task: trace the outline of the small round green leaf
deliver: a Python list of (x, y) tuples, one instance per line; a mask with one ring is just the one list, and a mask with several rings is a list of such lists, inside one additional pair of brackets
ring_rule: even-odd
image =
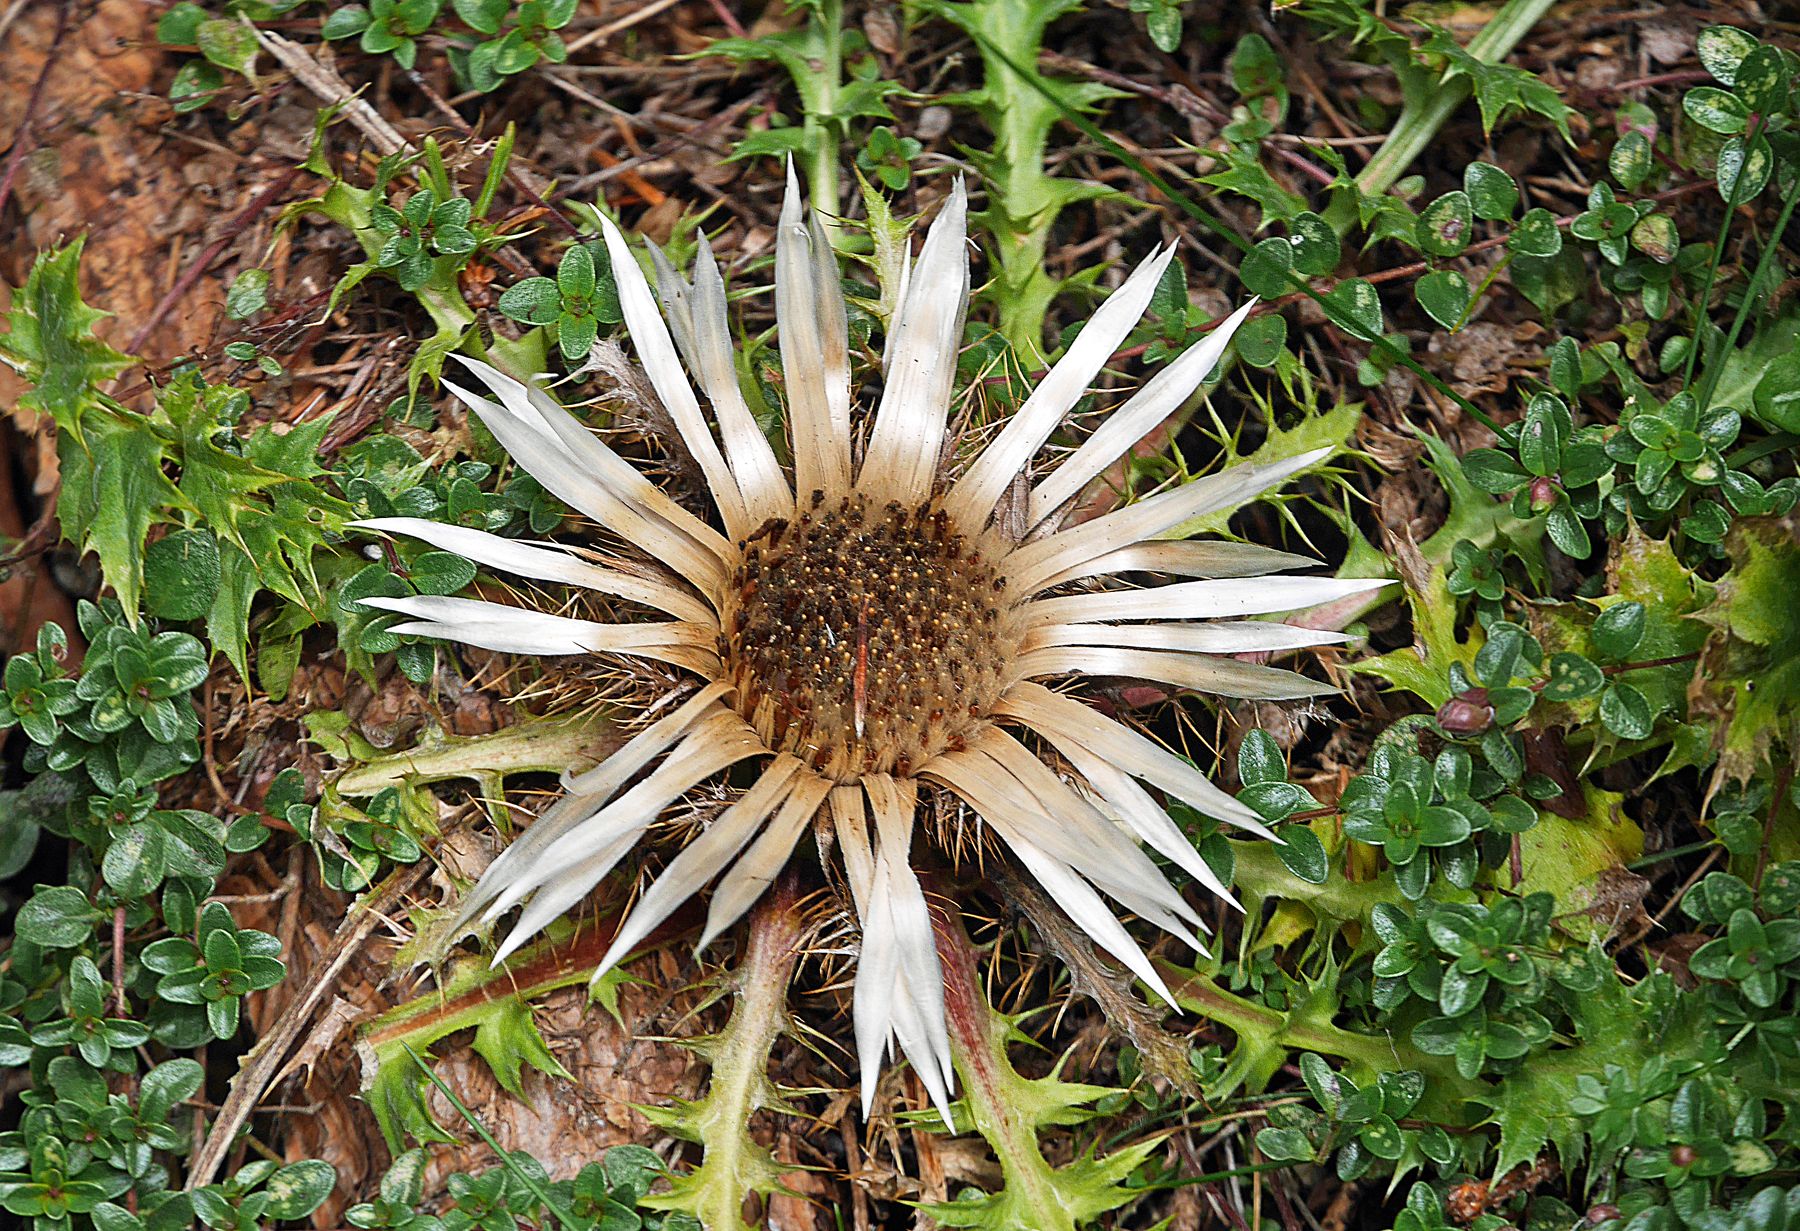
[(1461, 323), (1471, 301), (1471, 292), (1467, 279), (1461, 272), (1453, 270), (1440, 270), (1424, 275), (1415, 286), (1415, 294), (1421, 307), (1432, 319), (1445, 328), (1454, 331)]
[(1305, 1052), (1300, 1056), (1299, 1066), (1303, 1079), (1314, 1098), (1328, 1114), (1335, 1115), (1342, 1098), (1344, 1082), (1322, 1057), (1313, 1052)]
[(1609, 606), (1597, 616), (1590, 630), (1592, 640), (1597, 651), (1611, 660), (1625, 661), (1638, 647), (1645, 633), (1647, 624), (1647, 610), (1643, 604), (1635, 601), (1624, 601)]
[(1511, 456), (1497, 449), (1481, 448), (1471, 451), (1462, 458), (1462, 468), (1469, 481), (1483, 490), (1495, 494), (1508, 494), (1528, 481), (1530, 476)]
[(1553, 395), (1540, 393), (1531, 399), (1519, 430), (1518, 445), (1520, 460), (1531, 474), (1544, 477), (1555, 475), (1561, 467), (1563, 450), (1572, 430), (1572, 418), (1565, 404)]
[(578, 364), (587, 358), (597, 336), (598, 323), (592, 314), (559, 316), (557, 323), (557, 338), (560, 351), (570, 364)]
[(196, 44), (198, 27), (210, 16), (206, 10), (188, 0), (182, 0), (167, 11), (159, 18), (156, 27), (158, 41), (166, 45), (192, 46)]
[(1547, 513), (1545, 526), (1547, 535), (1559, 550), (1573, 559), (1586, 559), (1592, 552), (1591, 538), (1581, 520), (1567, 503), (1559, 503)]
[(1648, 701), (1638, 689), (1627, 683), (1614, 681), (1601, 696), (1600, 717), (1606, 728), (1622, 739), (1639, 740), (1648, 738), (1653, 730), (1654, 718)]
[(1233, 345), (1240, 360), (1249, 366), (1263, 368), (1271, 366), (1281, 354), (1287, 338), (1287, 322), (1281, 315), (1273, 313), (1245, 321), (1233, 339)]
[(94, 922), (100, 918), (100, 913), (77, 888), (65, 885), (42, 889), (22, 906), (15, 917), (15, 931), (20, 937), (46, 948), (68, 948), (79, 944), (90, 935)]
[(1181, 40), (1183, 21), (1179, 6), (1165, 4), (1153, 7), (1146, 17), (1146, 28), (1154, 45), (1164, 53), (1173, 53), (1178, 49)]
[(1253, 729), (1246, 733), (1241, 745), (1238, 758), (1239, 777), (1245, 786), (1273, 782), (1286, 782), (1288, 775), (1286, 761), (1279, 746), (1269, 733), (1260, 729)]
[(1473, 214), (1470, 196), (1458, 189), (1440, 196), (1422, 211), (1415, 224), (1415, 239), (1420, 249), (1432, 256), (1447, 257), (1461, 253), (1470, 243)]
[(1341, 258), (1341, 244), (1336, 231), (1318, 213), (1304, 212), (1295, 217), (1290, 225), (1293, 267), (1298, 272), (1310, 278), (1332, 273)]
[(1268, 1127), (1257, 1132), (1255, 1140), (1257, 1147), (1264, 1156), (1275, 1161), (1312, 1161), (1315, 1156), (1315, 1149), (1305, 1134), (1298, 1129), (1283, 1127)]
[(427, 551), (415, 558), (409, 566), (408, 573), (413, 584), (424, 595), (449, 595), (461, 590), (474, 581), (478, 566), (463, 557), (447, 551)]
[(1773, 168), (1773, 160), (1768, 142), (1760, 136), (1747, 143), (1740, 137), (1730, 138), (1720, 149), (1714, 169), (1721, 199), (1736, 204), (1747, 203), (1760, 194), (1769, 181)]
[(145, 1225), (140, 1218), (126, 1209), (111, 1202), (101, 1202), (90, 1211), (89, 1216), (96, 1231), (145, 1231)]
[(1725, 135), (1734, 135), (1744, 132), (1750, 111), (1743, 100), (1728, 91), (1708, 86), (1701, 86), (1688, 91), (1683, 100), (1683, 109), (1690, 118), (1708, 130)]
[(1648, 176), (1654, 164), (1652, 146), (1645, 134), (1634, 129), (1621, 136), (1614, 146), (1609, 157), (1609, 169), (1613, 177), (1625, 188), (1635, 190)]
[(1339, 284), (1324, 296), (1324, 305), (1333, 324), (1365, 342), (1380, 339), (1383, 332), (1383, 317), (1379, 295), (1372, 284), (1362, 279), (1351, 279)]
[(501, 295), (498, 305), (504, 315), (521, 323), (533, 325), (553, 325), (561, 312), (561, 294), (555, 281), (546, 277), (531, 277), (513, 286)]
[(169, 99), (176, 114), (185, 114), (204, 106), (223, 86), (223, 77), (218, 67), (204, 60), (191, 60), (178, 69), (169, 87)]
[[(1556, 256), (1543, 258), (1521, 254), (1516, 257), (1510, 271), (1515, 286), (1546, 318), (1554, 316), (1564, 305), (1580, 300), (1589, 285), (1589, 275), (1580, 253), (1572, 247), (1561, 247), (1559, 236)], [(1625, 243), (1622, 236), (1617, 242)]]
[(1583, 382), (1580, 345), (1573, 337), (1565, 336), (1550, 348), (1550, 377), (1552, 386), (1569, 402), (1576, 402)]
[(1548, 257), (1556, 255), (1562, 247), (1562, 236), (1556, 225), (1556, 219), (1547, 209), (1535, 208), (1527, 211), (1518, 224), (1508, 242), (1508, 247), (1518, 255), (1532, 257)]
[(509, 0), (453, 0), (453, 7), (463, 22), (480, 33), (491, 35), (496, 34), (510, 7)]
[(1495, 165), (1477, 161), (1469, 164), (1465, 170), (1464, 188), (1476, 217), (1492, 221), (1503, 221), (1510, 218), (1519, 201), (1517, 185), (1510, 174)]
[(1324, 884), (1329, 876), (1329, 858), (1318, 836), (1304, 824), (1292, 824), (1280, 831), (1285, 844), (1276, 847), (1276, 852), (1284, 866), (1298, 878), (1310, 884)]
[(1789, 84), (1789, 71), (1786, 58), (1781, 50), (1773, 45), (1760, 44), (1739, 63), (1736, 75), (1735, 91), (1751, 111), (1761, 113), (1775, 113), (1785, 109)]
[(1384, 1114), (1378, 1116), (1359, 1130), (1359, 1138), (1365, 1148), (1378, 1158), (1390, 1161), (1399, 1159), (1406, 1149), (1406, 1134), (1396, 1125), (1392, 1119)]
[(1663, 213), (1651, 213), (1637, 222), (1630, 233), (1631, 242), (1634, 247), (1660, 264), (1670, 264), (1675, 260), (1680, 248), (1680, 237), (1673, 219)]
[(595, 264), (592, 253), (587, 247), (577, 244), (566, 252), (559, 265), (556, 280), (558, 288), (565, 297), (577, 297), (585, 299), (593, 294), (596, 284)]
[(142, 897), (160, 884), (165, 874), (165, 833), (156, 823), (144, 822), (130, 827), (115, 837), (102, 860), (102, 871), (107, 884), (121, 896), (128, 899)]
[(1728, 87), (1736, 84), (1739, 65), (1759, 46), (1758, 40), (1744, 30), (1729, 26), (1719, 25), (1702, 29), (1696, 38), (1696, 51), (1702, 65), (1715, 79)]
[(268, 1181), (266, 1188), (269, 1200), (264, 1212), (268, 1218), (282, 1220), (302, 1218), (311, 1213), (329, 1196), (336, 1183), (336, 1170), (324, 1160), (306, 1159), (281, 1168)]
[(144, 557), (145, 607), (153, 614), (164, 619), (183, 621), (200, 619), (213, 607), (221, 581), (221, 559), (216, 539), (210, 531), (202, 529), (178, 530), (149, 545)]
[(215, 18), (199, 24), (195, 33), (196, 44), (205, 59), (218, 66), (250, 77), (259, 47), (254, 30), (235, 18)]
[(1774, 359), (1757, 383), (1753, 396), (1753, 415), (1760, 422), (1777, 430), (1791, 432), (1800, 431), (1800, 351), (1790, 351)]
[(198, 1091), (202, 1083), (204, 1071), (196, 1061), (185, 1058), (177, 1058), (160, 1063), (143, 1076), (138, 1098), (139, 1112), (147, 1121), (164, 1119), (175, 1105), (192, 1096)]
[(1244, 285), (1251, 293), (1264, 298), (1278, 297), (1293, 289), (1294, 247), (1287, 239), (1272, 238), (1261, 241), (1242, 261), (1239, 272)]
[(1605, 685), (1605, 676), (1599, 667), (1583, 656), (1568, 652), (1560, 652), (1551, 656), (1548, 664), (1549, 678), (1542, 692), (1544, 698), (1551, 702), (1568, 703), (1598, 694)]
[(363, 33), (370, 24), (371, 16), (367, 8), (359, 4), (353, 4), (331, 12), (321, 25), (321, 36), (329, 40), (338, 40), (355, 37)]

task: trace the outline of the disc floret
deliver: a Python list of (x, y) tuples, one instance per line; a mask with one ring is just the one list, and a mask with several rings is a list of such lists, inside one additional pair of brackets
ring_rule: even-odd
[(771, 519), (741, 543), (719, 652), (736, 691), (735, 706), (771, 748), (795, 754), (826, 778), (849, 783), (871, 772), (907, 775), (944, 751), (956, 751), (984, 723), (1004, 688), (1006, 668), (1017, 642), (1011, 600), (993, 562), (993, 545), (961, 531), (935, 502), (908, 509), (896, 500), (877, 506), (860, 493), (832, 501), (819, 493), (791, 519)]

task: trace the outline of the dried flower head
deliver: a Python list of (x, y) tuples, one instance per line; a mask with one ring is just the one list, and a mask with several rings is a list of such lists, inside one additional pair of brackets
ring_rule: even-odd
[[(1145, 784), (1216, 819), (1266, 835), (1255, 814), (1166, 748), (1043, 682), (1093, 675), (1136, 677), (1235, 698), (1294, 699), (1330, 690), (1304, 677), (1237, 657), (1338, 642), (1339, 635), (1246, 617), (1326, 603), (1384, 582), (1276, 575), (1310, 561), (1250, 544), (1158, 538), (1192, 519), (1237, 506), (1324, 456), (1225, 470), (1061, 529), (1060, 511), (1124, 452), (1181, 405), (1215, 366), (1247, 307), (1166, 366), (1028, 491), (1022, 538), (995, 523), (996, 508), (1146, 309), (1174, 248), (1152, 254), (1102, 306), (1024, 404), (960, 473), (947, 473), (946, 430), (969, 286), (963, 187), (958, 183), (929, 231), (888, 334), (880, 390), (858, 466), (846, 317), (833, 249), (790, 178), (777, 239), (776, 305), (792, 477), (752, 417), (736, 381), (721, 275), (703, 239), (692, 285), (658, 259), (658, 297), (615, 227), (604, 227), (625, 321), (640, 360), (717, 505), (702, 516), (683, 507), (531, 384), (467, 359), (489, 396), (449, 385), (529, 474), (625, 545), (615, 562), (407, 517), (364, 522), (520, 576), (587, 588), (665, 616), (602, 624), (477, 600), (435, 597), (366, 600), (413, 618), (393, 630), (527, 655), (631, 655), (671, 664), (698, 680), (697, 692), (637, 733), (601, 766), (566, 780), (567, 794), (496, 859), (463, 904), (459, 924), (524, 907), (496, 961), (588, 894), (675, 800), (739, 764), (761, 771), (643, 892), (595, 974), (607, 971), (707, 882), (715, 882), (701, 946), (739, 918), (768, 886), (811, 826), (835, 838), (862, 930), (853, 1013), (865, 1105), (893, 1040), (943, 1108), (953, 1080), (939, 969), (925, 897), (909, 862), (921, 792), (944, 791), (963, 801), (1085, 932), (1166, 1000), (1165, 983), (1100, 895), (1197, 947), (1200, 918), (1140, 847), (1143, 842), (1221, 896), (1230, 896)], [(1125, 585), (1123, 574), (1193, 578), (1146, 588)], [(683, 373), (683, 361), (711, 404), (711, 424)]]

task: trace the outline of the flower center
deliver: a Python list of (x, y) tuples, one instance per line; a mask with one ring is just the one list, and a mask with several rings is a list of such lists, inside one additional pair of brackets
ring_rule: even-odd
[(861, 495), (841, 499), (833, 510), (820, 497), (791, 520), (771, 520), (743, 543), (720, 650), (739, 710), (772, 749), (793, 752), (826, 778), (849, 783), (867, 772), (909, 775), (934, 756), (961, 746), (998, 700), (1015, 639), (1005, 587), (979, 542), (961, 534), (940, 508), (871, 507)]

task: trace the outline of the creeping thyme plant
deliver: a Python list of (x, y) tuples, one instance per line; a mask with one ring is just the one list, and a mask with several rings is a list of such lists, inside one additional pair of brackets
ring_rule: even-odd
[[(1800, 62), (1791, 28), (1748, 2), (1614, 12), (1534, 0), (1464, 10), (1313, 0), (1255, 11), (1154, 0), (682, 3), (181, 0), (122, 42), (147, 74), (97, 106), (66, 65), (99, 45), (45, 15), (0, 20), (45, 68), (0, 179), (8, 289), (0, 319), (9, 475), (0, 488), (0, 1076), (0, 1209), (31, 1231), (343, 1227), (462, 1231), (901, 1227), (1800, 1231), (1800, 474)], [(75, 216), (44, 185), (116, 139), (153, 187), (107, 209), (140, 210), (212, 173), (229, 215)], [(114, 104), (153, 118), (120, 135)]]

